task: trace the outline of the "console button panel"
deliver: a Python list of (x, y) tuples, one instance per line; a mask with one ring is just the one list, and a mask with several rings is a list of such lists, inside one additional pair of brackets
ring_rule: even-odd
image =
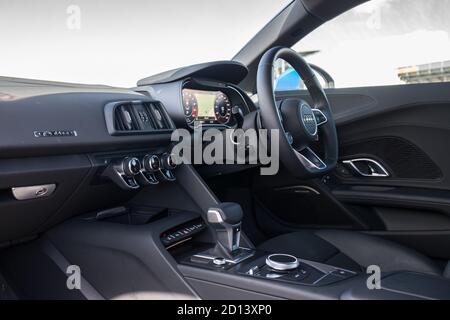
[(195, 252), (191, 251), (181, 254), (176, 258), (179, 263), (195, 267), (223, 272), (270, 281), (276, 281), (298, 285), (311, 286), (323, 286), (346, 280), (357, 275), (355, 272), (316, 262), (304, 260), (298, 258), (298, 266), (288, 270), (277, 270), (266, 264), (266, 260), (270, 255), (269, 253), (257, 250), (253, 250), (254, 254), (250, 258), (235, 264), (229, 263), (222, 265), (214, 264), (213, 259), (209, 259), (201, 258), (202, 254), (206, 250), (205, 247), (200, 247)]
[(125, 190), (134, 189), (150, 185), (154, 185), (166, 181), (172, 181), (176, 180), (174, 172), (177, 166), (172, 159), (172, 155), (167, 152), (148, 152), (142, 151), (140, 152), (134, 152), (127, 154), (114, 154), (110, 155), (106, 154), (98, 155), (97, 159), (101, 161), (105, 168), (101, 174), (102, 177), (111, 180), (120, 187)]
[(240, 269), (238, 272), (239, 273), (254, 277), (299, 284), (303, 285), (318, 286), (325, 285), (347, 279), (356, 275), (356, 273), (354, 272), (324, 265), (320, 268), (299, 259), (298, 262), (298, 267), (288, 270), (277, 270), (272, 268), (261, 259), (258, 261), (253, 261), (250, 265)]
[(246, 274), (256, 277), (268, 279), (274, 279), (300, 283), (305, 284), (312, 285), (322, 278), (325, 274), (314, 268), (306, 264), (300, 263), (298, 267), (292, 270), (280, 271), (273, 269), (266, 265), (265, 265), (260, 268), (254, 269)]
[(205, 229), (206, 225), (202, 219), (197, 219), (184, 224), (183, 224), (167, 231), (161, 234), (160, 238), (165, 247), (172, 246), (174, 244), (191, 237), (196, 234)]

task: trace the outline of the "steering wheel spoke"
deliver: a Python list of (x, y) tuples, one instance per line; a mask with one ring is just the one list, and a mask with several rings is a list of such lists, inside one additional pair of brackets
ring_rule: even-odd
[(323, 170), (327, 168), (327, 166), (323, 160), (322, 160), (311, 148), (307, 147), (303, 149), (299, 151), (294, 149), (294, 150), (301, 163), (306, 167), (310, 169), (317, 170)]
[(285, 134), (287, 140), (290, 145), (293, 146), (294, 142), (294, 139), (291, 133), (286, 131)]

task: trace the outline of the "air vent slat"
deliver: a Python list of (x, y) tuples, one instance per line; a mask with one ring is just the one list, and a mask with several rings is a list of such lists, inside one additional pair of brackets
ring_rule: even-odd
[(162, 106), (160, 103), (156, 103), (157, 109), (160, 113), (162, 117), (163, 127), (165, 129), (169, 129), (170, 127), (170, 123), (169, 123)]
[(130, 104), (127, 109), (131, 117), (131, 123), (132, 129), (130, 130), (136, 131), (141, 129), (135, 113), (135, 111), (132, 105)]
[(114, 116), (115, 126), (116, 130), (123, 131), (125, 131), (125, 124), (122, 117), (122, 111), (120, 108), (116, 108)]
[(150, 121), (153, 128), (157, 129), (158, 127), (155, 121), (153, 113), (151, 109), (152, 104), (150, 103), (144, 103), (145, 109)]
[(114, 117), (115, 115), (114, 121), (116, 130), (123, 131), (130, 131), (139, 130), (138, 125), (138, 123), (133, 111), (132, 108), (131, 104), (124, 104), (116, 107)]
[(150, 105), (150, 109), (152, 113), (154, 121), (156, 125), (156, 128), (163, 130), (164, 129), (170, 129), (170, 126), (167, 121), (166, 116), (159, 103), (151, 103)]

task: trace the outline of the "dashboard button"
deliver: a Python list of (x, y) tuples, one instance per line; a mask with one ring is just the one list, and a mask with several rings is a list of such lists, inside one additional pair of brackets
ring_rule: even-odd
[(149, 154), (144, 157), (143, 162), (144, 169), (148, 172), (150, 172), (150, 173), (158, 171), (160, 168), (160, 160), (158, 156), (156, 155), (149, 155)]
[(217, 266), (222, 266), (226, 264), (226, 259), (222, 257), (218, 257), (213, 259), (213, 264)]
[(128, 176), (132, 176), (136, 175), (140, 172), (141, 168), (141, 163), (138, 158), (133, 157), (129, 157), (131, 158), (125, 158), (122, 163), (123, 170), (124, 174)]
[(164, 154), (161, 159), (161, 162), (163, 169), (170, 170), (171, 170), (175, 169), (177, 165), (173, 156), (174, 155), (168, 154)]

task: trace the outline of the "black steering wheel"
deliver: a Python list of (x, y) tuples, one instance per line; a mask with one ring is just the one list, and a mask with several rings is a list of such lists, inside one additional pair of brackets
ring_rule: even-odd
[[(280, 160), (293, 176), (299, 178), (310, 178), (322, 176), (333, 169), (336, 165), (338, 157), (338, 143), (336, 129), (327, 97), (321, 85), (308, 63), (294, 50), (284, 47), (276, 47), (267, 51), (262, 57), (258, 66), (257, 79), (257, 88), (262, 124), (264, 128), (271, 130), (279, 130), (279, 146)], [(314, 106), (309, 105), (305, 100), (291, 98), (276, 102), (274, 92), (273, 70), (276, 59), (284, 59), (298, 72), (308, 91)], [(310, 146), (320, 141), (323, 149), (322, 156), (317, 155)]]

